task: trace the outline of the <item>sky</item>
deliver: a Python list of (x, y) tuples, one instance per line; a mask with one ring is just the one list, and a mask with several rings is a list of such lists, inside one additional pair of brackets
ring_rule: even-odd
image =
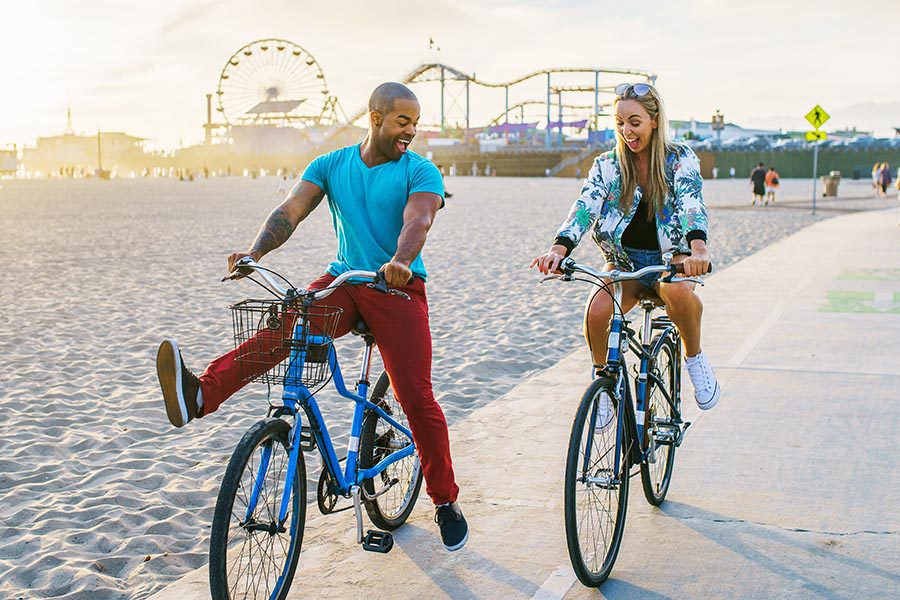
[[(833, 116), (825, 130), (854, 126), (888, 137), (900, 123), (900, 46), (896, 30), (900, 12), (898, 0), (793, 0), (683, 0), (679, 1), (605, 0), (256, 0), (252, 2), (232, 0), (0, 0), (0, 37), (6, 50), (0, 72), (0, 147), (13, 143), (33, 145), (37, 137), (62, 133), (70, 104), (75, 132), (122, 131), (147, 138), (151, 148), (173, 148), (201, 141), (205, 116), (205, 94), (215, 92), (222, 67), (233, 53), (254, 39), (284, 38), (302, 46), (318, 60), (330, 89), (348, 113), (363, 105), (371, 89), (382, 81), (399, 79), (423, 59), (432, 58), (488, 81), (503, 81), (546, 67), (630, 67), (653, 71), (671, 118), (706, 120), (718, 108), (729, 122), (748, 127), (807, 129), (803, 116), (817, 103)], [(472, 124), (482, 124), (503, 110), (502, 92), (473, 92)], [(422, 92), (423, 117), (433, 117), (437, 110), (433, 87)], [(521, 99), (542, 95), (539, 87), (518, 90)], [(440, 46), (440, 53), (428, 49), (429, 36)]]

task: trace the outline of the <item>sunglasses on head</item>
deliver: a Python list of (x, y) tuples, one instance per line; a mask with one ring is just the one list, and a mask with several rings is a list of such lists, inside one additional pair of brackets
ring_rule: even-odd
[(645, 96), (650, 92), (651, 88), (650, 84), (639, 83), (635, 84), (627, 83), (621, 83), (615, 87), (615, 94), (622, 99), (633, 98), (639, 98)]

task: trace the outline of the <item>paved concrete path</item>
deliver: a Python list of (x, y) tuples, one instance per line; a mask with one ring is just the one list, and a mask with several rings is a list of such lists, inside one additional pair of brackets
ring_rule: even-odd
[[(357, 549), (351, 512), (321, 518), (313, 509), (291, 598), (900, 598), (900, 434), (900, 231), (895, 210), (850, 215), (818, 223), (711, 277), (705, 289), (704, 344), (725, 390), (719, 407), (702, 415), (690, 404), (687, 418), (696, 422), (676, 456), (676, 469), (667, 500), (659, 510), (646, 504), (637, 481), (632, 491), (623, 545), (611, 578), (598, 590), (582, 588), (569, 565), (564, 536), (562, 498), (565, 449), (575, 407), (589, 378), (589, 360), (583, 348), (455, 425), (450, 435), (472, 537), (464, 550), (450, 555), (441, 548), (425, 494), (408, 524), (396, 533), (396, 548), (386, 557)], [(206, 570), (201, 568), (153, 597), (157, 600), (190, 600), (209, 597)]]

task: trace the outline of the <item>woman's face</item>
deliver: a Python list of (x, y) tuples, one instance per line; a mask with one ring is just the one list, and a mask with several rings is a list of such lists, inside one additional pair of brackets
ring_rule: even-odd
[(624, 140), (628, 148), (635, 153), (639, 153), (648, 148), (653, 130), (657, 128), (657, 120), (653, 119), (640, 102), (634, 99), (621, 100), (616, 103), (616, 113), (615, 117), (617, 132)]

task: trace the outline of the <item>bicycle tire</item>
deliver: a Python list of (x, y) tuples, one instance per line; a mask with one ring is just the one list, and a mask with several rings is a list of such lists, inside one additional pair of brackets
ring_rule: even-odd
[[(581, 400), (573, 422), (567, 455), (564, 502), (565, 524), (568, 551), (572, 566), (579, 580), (587, 587), (598, 587), (607, 579), (613, 568), (623, 538), (629, 488), (629, 458), (627, 450), (632, 436), (625, 425), (622, 429), (622, 442), (618, 445), (620, 465), (619, 473), (612, 473), (616, 449), (615, 439), (619, 405), (615, 398), (616, 380), (602, 377), (593, 381), (588, 387)], [(618, 479), (618, 485), (605, 488), (590, 485), (580, 480), (582, 473), (585, 436), (594, 425), (590, 420), (602, 391), (608, 394), (612, 404), (614, 418), (611, 432), (608, 428), (599, 433), (595, 430), (592, 441), (592, 458), (596, 457), (589, 470), (595, 477), (614, 475), (613, 480)], [(590, 535), (586, 543), (582, 544), (582, 532), (596, 520), (599, 526), (604, 518), (607, 522), (615, 514), (608, 532), (601, 530), (603, 546), (602, 556), (598, 555), (598, 540), (596, 534)], [(581, 502), (589, 512), (592, 504), (600, 504), (600, 509), (586, 523), (578, 508)], [(592, 487), (606, 493), (595, 494)]]
[[(363, 500), (368, 515), (373, 524), (380, 529), (390, 531), (398, 528), (407, 520), (413, 509), (419, 494), (423, 478), (421, 466), (417, 451), (413, 454), (392, 464), (377, 477), (381, 485), (385, 485), (395, 477), (400, 481), (384, 494), (371, 500)], [(373, 411), (366, 411), (360, 437), (359, 464), (362, 469), (371, 468), (390, 452), (389, 442), (398, 437), (396, 429), (383, 420)], [(409, 427), (404, 411), (394, 396), (387, 373), (383, 372), (373, 388), (371, 402), (379, 406), (405, 427)], [(363, 481), (364, 490), (371, 495), (377, 491), (375, 477)]]
[[(233, 600), (249, 598), (266, 598), (272, 600), (283, 600), (287, 597), (296, 569), (302, 544), (306, 513), (306, 472), (303, 452), (299, 452), (294, 478), (290, 513), (286, 522), (286, 540), (276, 532), (259, 529), (249, 530), (241, 524), (258, 471), (257, 451), (269, 444), (273, 450), (252, 519), (258, 516), (264, 517), (253, 523), (259, 527), (272, 526), (277, 518), (290, 451), (290, 425), (282, 419), (269, 418), (256, 423), (245, 433), (231, 456), (217, 498), (211, 532), (209, 574), (211, 597), (217, 600)], [(236, 499), (242, 504), (234, 514)], [(255, 550), (261, 552), (254, 557)]]
[[(676, 447), (672, 445), (658, 445), (654, 451), (655, 463), (644, 461), (640, 464), (641, 479), (645, 498), (651, 505), (658, 506), (665, 500), (671, 481), (674, 465)], [(677, 340), (671, 335), (667, 335), (665, 340), (659, 345), (659, 351), (653, 359), (669, 398), (676, 399), (678, 381), (677, 372), (678, 366)], [(648, 377), (648, 399), (645, 414), (645, 436), (653, 436), (658, 425), (652, 421), (659, 417), (672, 422), (675, 412), (659, 389), (659, 384), (654, 380)], [(656, 337), (651, 347), (656, 347), (659, 336)]]

